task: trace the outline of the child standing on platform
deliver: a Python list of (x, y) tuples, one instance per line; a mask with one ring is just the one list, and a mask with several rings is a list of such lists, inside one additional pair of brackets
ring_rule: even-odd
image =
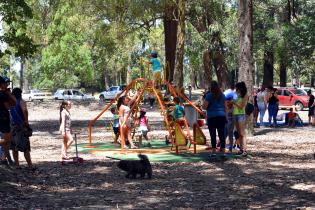
[(152, 51), (150, 57), (149, 65), (150, 63), (152, 66), (153, 79), (155, 84), (154, 84), (156, 88), (159, 88), (161, 80), (161, 64), (158, 58), (156, 57), (158, 57), (158, 53), (156, 51)]
[(120, 128), (119, 123), (119, 113), (116, 106), (112, 106), (114, 107), (111, 107), (111, 112), (113, 115), (113, 131), (115, 135), (114, 140), (113, 144), (114, 142), (114, 144), (118, 144), (118, 139), (120, 134), (119, 131)]

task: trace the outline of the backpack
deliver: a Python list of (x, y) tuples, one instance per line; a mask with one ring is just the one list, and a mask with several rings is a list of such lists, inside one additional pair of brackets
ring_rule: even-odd
[(245, 112), (247, 116), (248, 114), (248, 116), (253, 113), (254, 109), (254, 105), (250, 103), (247, 103), (246, 107), (245, 108)]

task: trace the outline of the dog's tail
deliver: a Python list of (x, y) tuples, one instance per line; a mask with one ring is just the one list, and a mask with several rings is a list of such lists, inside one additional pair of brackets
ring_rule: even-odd
[(145, 163), (145, 164), (150, 165), (150, 162), (147, 156), (142, 154), (138, 154), (138, 157), (141, 158), (139, 159)]

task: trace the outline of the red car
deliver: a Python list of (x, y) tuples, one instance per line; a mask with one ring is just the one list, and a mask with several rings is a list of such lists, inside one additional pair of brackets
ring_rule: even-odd
[(308, 103), (309, 97), (305, 91), (301, 89), (297, 88), (278, 88), (277, 92), (279, 100), (279, 106), (290, 106), (295, 105), (298, 112), (302, 110), (306, 107), (308, 107)]

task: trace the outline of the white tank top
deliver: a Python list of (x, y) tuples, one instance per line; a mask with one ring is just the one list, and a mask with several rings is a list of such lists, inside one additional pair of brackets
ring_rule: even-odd
[[(123, 117), (125, 117), (123, 118), (127, 117), (130, 111), (130, 110), (129, 106), (122, 105), (124, 109)], [(126, 120), (125, 124), (128, 126), (130, 126), (130, 118), (129, 116), (128, 120)], [(122, 125), (122, 123), (123, 123), (121, 119), (120, 120), (120, 125)]]

